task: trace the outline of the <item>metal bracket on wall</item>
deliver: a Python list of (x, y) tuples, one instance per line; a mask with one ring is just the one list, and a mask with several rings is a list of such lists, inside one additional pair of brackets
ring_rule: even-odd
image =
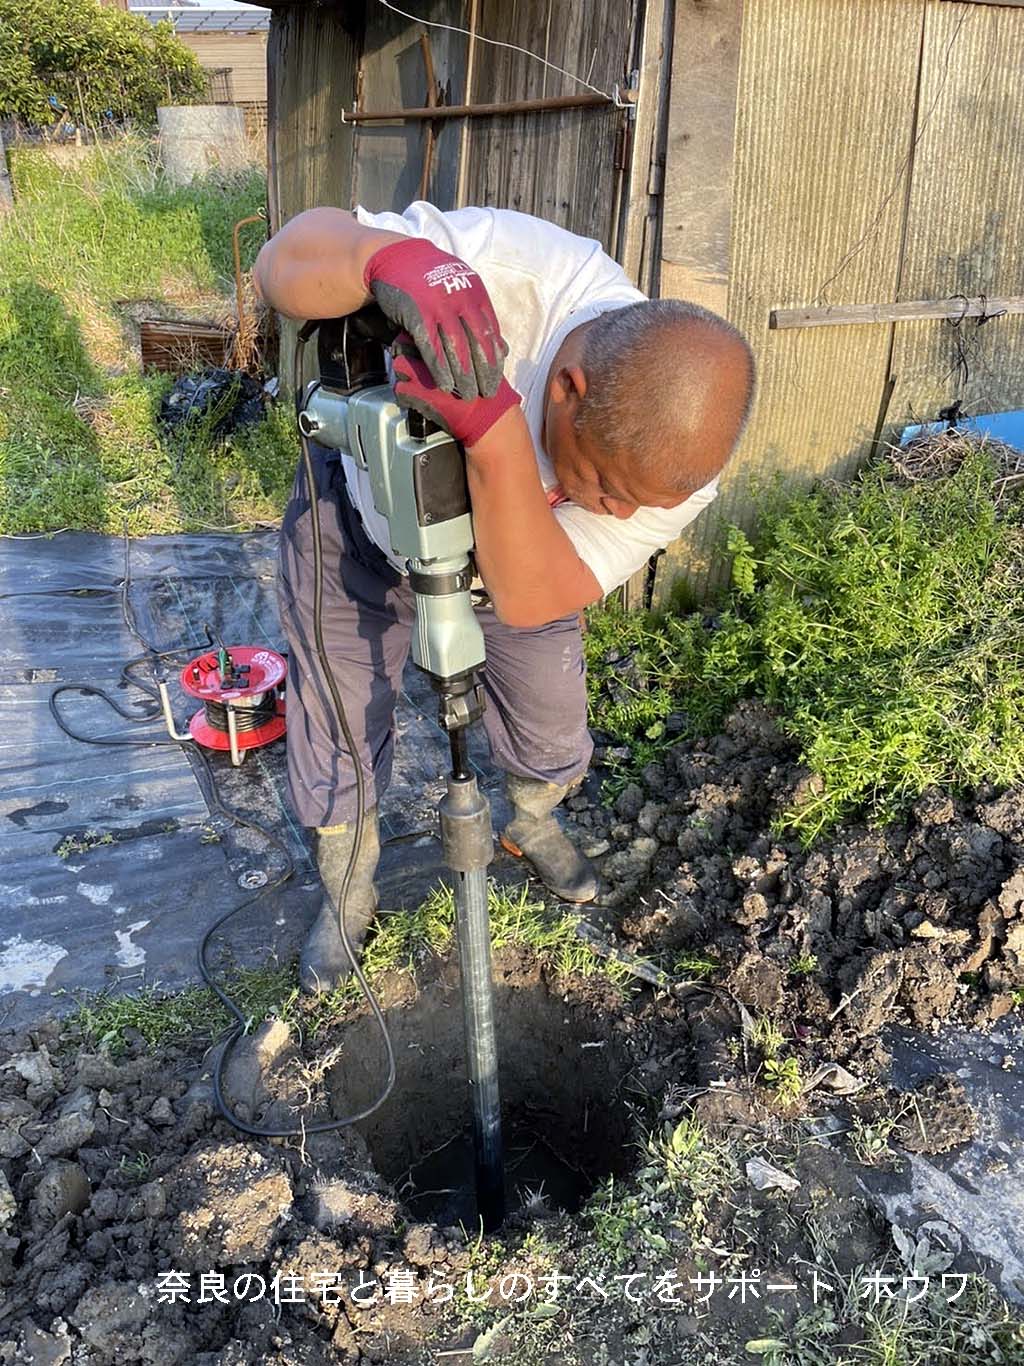
[(640, 74), (639, 70), (633, 70), (630, 74), (630, 85), (624, 88), (617, 83), (613, 87), (613, 101), (616, 107), (627, 110), (629, 119), (636, 120), (636, 108), (639, 98)]

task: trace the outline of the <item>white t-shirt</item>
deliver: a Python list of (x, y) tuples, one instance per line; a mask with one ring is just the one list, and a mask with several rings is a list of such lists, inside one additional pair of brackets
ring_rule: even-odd
[[(509, 210), (470, 207), (445, 214), (428, 203), (417, 200), (400, 215), (389, 212), (373, 214), (358, 206), (356, 216), (363, 225), (425, 238), (473, 266), (486, 286), (509, 350), (505, 365), (506, 378), (523, 397), (523, 410), (534, 445), (540, 479), (546, 491), (558, 482), (541, 440), (548, 372), (560, 345), (571, 331), (606, 311), (645, 299), (597, 241), (580, 237), (543, 220)], [(606, 594), (622, 583), (646, 563), (652, 554), (672, 542), (717, 496), (717, 477), (673, 509), (642, 507), (625, 519), (596, 514), (568, 501), (554, 508), (553, 513)], [(406, 566), (392, 553), (386, 523), (374, 507), (369, 478), (347, 455), (343, 457), (348, 487), (368, 534), (401, 572)]]

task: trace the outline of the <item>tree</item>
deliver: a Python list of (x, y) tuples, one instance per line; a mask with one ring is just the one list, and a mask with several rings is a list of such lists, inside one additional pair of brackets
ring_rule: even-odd
[(205, 76), (195, 56), (178, 40), (169, 21), (153, 26), (144, 17), (99, 4), (97, 0), (0, 0), (0, 114), (14, 115), (31, 124), (51, 122), (55, 112), (50, 96), (68, 108), (76, 122), (83, 117), (96, 125), (111, 117), (153, 123), (158, 103), (190, 103), (205, 93)]

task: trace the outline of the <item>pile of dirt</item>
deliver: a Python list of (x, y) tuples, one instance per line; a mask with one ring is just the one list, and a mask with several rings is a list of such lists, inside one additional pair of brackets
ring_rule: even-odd
[(597, 858), (625, 937), (636, 952), (676, 951), (714, 958), (726, 969), (718, 980), (747, 1008), (794, 1022), (796, 1037), (812, 1032), (829, 1058), (845, 1059), (893, 1022), (928, 1030), (950, 1020), (985, 1027), (1013, 1009), (1024, 983), (1024, 793), (983, 790), (962, 801), (935, 790), (920, 797), (904, 821), (883, 828), (846, 824), (807, 849), (776, 832), (781, 814), (820, 792), (820, 779), (798, 764), (793, 747), (760, 703), (743, 703), (713, 739), (679, 742), (623, 789), (610, 807), (583, 795), (569, 799), (575, 834), (585, 852)]
[[(118, 1058), (76, 1042), (54, 1019), (0, 1038), (0, 1364), (41, 1366), (304, 1366), (432, 1362), (438, 1353), (531, 1366), (600, 1361), (740, 1361), (744, 1341), (769, 1327), (769, 1307), (791, 1322), (814, 1309), (805, 1275), (792, 1303), (720, 1297), (713, 1308), (699, 1301), (708, 1262), (723, 1258), (720, 1282), (748, 1263), (766, 1280), (797, 1281), (793, 1268), (827, 1267), (829, 1292), (892, 1255), (892, 1229), (865, 1198), (853, 1168), (826, 1138), (788, 1148), (779, 1115), (756, 1097), (707, 1090), (716, 1026), (672, 996), (598, 997), (591, 984), (561, 980), (545, 992), (515, 954), (498, 959), (499, 1013), (512, 1026), (538, 1020), (539, 1052), (524, 1035), (509, 1041), (509, 1099), (534, 1112), (555, 1110), (572, 1094), (583, 1113), (560, 1112), (561, 1139), (585, 1159), (602, 1149), (613, 1178), (598, 1190), (597, 1213), (561, 1214), (545, 1189), (521, 1190), (503, 1231), (485, 1246), (475, 1225), (420, 1220), (379, 1170), (404, 1142), (433, 1143), (441, 1114), (465, 1108), (465, 1078), (452, 1066), (455, 964), (442, 962), (433, 981), (410, 991), (408, 978), (384, 992), (384, 1007), (395, 1030), (402, 1087), (388, 1116), (363, 1128), (284, 1141), (246, 1138), (216, 1116), (207, 1054), (135, 1041)], [(247, 1040), (226, 1075), (235, 1110), (266, 1124), (285, 1120), (316, 1099), (320, 1080), (336, 1108), (353, 1104), (367, 1082), (370, 1021), (358, 1010), (334, 1040), (303, 1049), (299, 1032), (270, 1021)], [(703, 1128), (692, 1174), (668, 1182), (643, 1134), (670, 1132), (685, 1114)], [(920, 1099), (951, 1114), (962, 1104), (954, 1083), (939, 1081)], [(336, 1072), (344, 1069), (348, 1049), (354, 1083), (341, 1094)], [(668, 1277), (676, 1289), (651, 1299), (659, 1277)], [(530, 1077), (515, 1076), (524, 1057), (534, 1064)], [(425, 1056), (408, 1058), (417, 1031)], [(318, 1055), (329, 1063), (317, 1076), (309, 1066)]]
[[(472, 1220), (440, 1224), (419, 1221), (399, 1199), (399, 1177), (466, 1120), (468, 1105), (455, 960), (437, 960), (419, 983), (396, 973), (380, 993), (399, 1057), (399, 1086), (386, 1107), (357, 1130), (309, 1134), (290, 1140), (247, 1139), (216, 1114), (211, 1077), (213, 1055), (196, 1046), (150, 1049), (139, 1037), (118, 1057), (97, 1049), (53, 1018), (0, 1038), (0, 1363), (145, 1363), (154, 1366), (414, 1361), (425, 1339), (463, 1344), (466, 1329), (445, 1303), (424, 1304), (427, 1282), (452, 1286), (473, 1269), (478, 1232)], [(687, 1074), (686, 1026), (676, 1003), (626, 1002), (605, 984), (562, 982), (552, 991), (528, 955), (509, 951), (496, 961), (497, 1004), (505, 1030), (504, 1099), (509, 1128), (510, 1218), (503, 1233), (513, 1247), (535, 1222), (554, 1218), (549, 1192), (522, 1184), (524, 1147), (561, 1145), (561, 1160), (593, 1184), (609, 1172), (623, 1177), (634, 1164), (639, 1112)], [(360, 1007), (333, 1034), (303, 1048), (301, 1031), (272, 1020), (242, 1042), (225, 1070), (225, 1092), (239, 1118), (264, 1125), (293, 1125), (360, 1107), (379, 1087), (384, 1070), (373, 1020)], [(409, 1302), (385, 1293), (396, 1276), (412, 1286)], [(349, 1294), (362, 1281), (373, 1304), (362, 1308)], [(456, 1178), (471, 1188), (471, 1167)]]
[[(1018, 793), (927, 794), (898, 827), (847, 826), (809, 850), (772, 832), (775, 817), (816, 785), (762, 707), (742, 705), (715, 739), (675, 744), (609, 807), (585, 792), (571, 800), (575, 836), (602, 864), (619, 930), (634, 951), (719, 963), (709, 978), (623, 994), (605, 977), (559, 978), (541, 970), (525, 948), (497, 955), (495, 977), (510, 1147), (511, 1219), (491, 1244), (444, 1200), (427, 1216), (417, 1171), (466, 1188), (472, 1176), (438, 1157), (467, 1109), (455, 956), (388, 977), (381, 996), (396, 1046), (400, 1084), (388, 1107), (355, 1130), (275, 1140), (245, 1137), (217, 1115), (205, 1043), (150, 1049), (139, 1036), (116, 1058), (54, 1019), (0, 1035), (0, 1366), (132, 1366), (429, 1362), (437, 1351), (516, 1363), (744, 1359), (744, 1337), (763, 1335), (777, 1309), (791, 1324), (816, 1309), (803, 1287), (791, 1305), (721, 1298), (713, 1339), (693, 1286), (710, 1266), (756, 1265), (767, 1279), (794, 1280), (792, 1268), (827, 1265), (836, 1283), (892, 1256), (895, 1234), (857, 1177), (850, 1131), (859, 1127), (867, 1160), (896, 1160), (889, 1143), (914, 1153), (946, 1153), (970, 1141), (978, 1124), (961, 1084), (938, 1074), (905, 1098), (886, 1089), (879, 1030), (895, 1021), (928, 1031), (949, 1018), (987, 1026), (1011, 1008), (1024, 981), (1024, 806)], [(284, 1125), (366, 1105), (383, 1075), (380, 1042), (365, 1008), (356, 1007), (315, 1042), (275, 1020), (246, 1040), (226, 1070), (227, 1093), (242, 1120)], [(605, 1283), (635, 1268), (682, 1277), (679, 1301), (500, 1301), (500, 1286), (552, 1271)], [(823, 1082), (789, 1101), (766, 1082), (767, 1043), (755, 1033), (762, 1019), (775, 1021), (784, 1055), (799, 1057), (801, 1079)], [(529, 1148), (544, 1149), (543, 1169), (594, 1195), (581, 1212), (526, 1174)], [(472, 1277), (492, 1288), (489, 1305), (471, 1301)]]

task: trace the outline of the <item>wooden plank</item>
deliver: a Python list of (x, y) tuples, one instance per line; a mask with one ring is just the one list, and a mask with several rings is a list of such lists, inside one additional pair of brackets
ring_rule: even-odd
[(623, 209), (621, 241), (618, 257), (628, 276), (647, 294), (657, 294), (660, 253), (660, 229), (665, 147), (672, 54), (672, 8), (665, 0), (649, 0), (644, 7), (636, 61), (638, 74), (637, 101), (631, 129), (631, 151)]
[[(621, 201), (618, 206), (617, 257), (636, 286), (652, 296), (658, 293), (664, 153), (671, 83), (667, 78), (671, 64), (672, 6), (663, 0), (653, 0), (636, 15), (635, 21), (640, 27), (634, 38), (635, 55), (629, 66), (637, 72), (636, 109), (626, 124), (630, 162), (624, 169)], [(649, 595), (653, 577), (648, 563), (621, 585), (621, 603), (628, 610), (644, 610), (649, 604)]]
[(337, 112), (355, 99), (355, 76), (360, 36), (356, 19), (347, 19), (338, 7), (298, 5), (272, 11), (268, 48), (268, 164), (271, 231), (276, 231), (295, 214), (318, 204), (351, 208), (353, 128), (342, 124)]
[(1000, 314), (1009, 315), (1024, 313), (1024, 297), (970, 298), (965, 295), (953, 295), (941, 300), (921, 300), (887, 304), (835, 305), (822, 308), (788, 309), (773, 309), (768, 316), (770, 330), (841, 325), (845, 326), (931, 319), (954, 320), (958, 323), (967, 318), (981, 318), (987, 321)]
[(661, 274), (663, 296), (689, 299), (722, 314), (728, 308), (735, 121), (743, 0), (677, 0), (664, 197), (664, 218)]
[(658, 562), (654, 604), (667, 605), (677, 580), (701, 597), (723, 583), (727, 566), (717, 546), (722, 519), (749, 525), (754, 515), (752, 486), (779, 473), (792, 484), (849, 472), (872, 442), (888, 358), (886, 333), (837, 328), (770, 333), (768, 311), (784, 304), (873, 301), (894, 296), (924, 0), (758, 0), (743, 6), (737, 116), (728, 315), (750, 339), (759, 363), (759, 397), (746, 437), (723, 478), (719, 499)]
[[(268, 200), (271, 234), (299, 212), (318, 205), (352, 208), (352, 164), (354, 129), (341, 123), (337, 111), (354, 103), (356, 71), (361, 34), (359, 20), (334, 7), (298, 5), (272, 11), (268, 45)], [(283, 385), (290, 386), (297, 324), (280, 319), (280, 371)], [(307, 363), (312, 366), (316, 348), (307, 348)]]
[(143, 370), (157, 369), (178, 374), (204, 366), (225, 366), (234, 336), (230, 328), (203, 321), (157, 319), (142, 319), (139, 324), (141, 360)]
[[(604, 109), (573, 109), (541, 116), (522, 114), (473, 121), (464, 135), (466, 162), (463, 170), (465, 202), (511, 208), (542, 217), (583, 235), (597, 238), (612, 251), (614, 226), (615, 144), (624, 113), (612, 105)], [(632, 0), (478, 0), (478, 34), (526, 48), (608, 92), (624, 78), (633, 14)], [(466, 97), (472, 103), (541, 98), (582, 92), (583, 86), (519, 52), (477, 42), (473, 88)]]
[[(993, 312), (999, 295), (1013, 295), (1024, 283), (1024, 242), (1020, 230), (1020, 206), (1024, 198), (1024, 93), (1019, 76), (1024, 65), (1024, 17), (1007, 8), (945, 3), (929, 6), (924, 41), (921, 96), (922, 124), (909, 206), (902, 293), (912, 298), (961, 294), (990, 297)], [(932, 416), (958, 397), (968, 413), (1024, 407), (1024, 319), (1015, 315), (978, 324), (901, 323), (895, 328), (892, 369), (895, 384), (888, 415), (893, 430), (907, 421)]]
[[(471, 99), (475, 83), (477, 60), (480, 45), (478, 38), (479, 0), (468, 0), (466, 8), (467, 48), (463, 86), (466, 101)], [(459, 208), (467, 206), (466, 193), (468, 181), (468, 140), (471, 124), (467, 119), (461, 126), (459, 136), (455, 207)]]
[[(723, 315), (728, 312), (736, 106), (740, 59), (743, 0), (676, 0), (670, 108), (668, 118), (660, 275), (661, 296), (688, 299)], [(665, 606), (680, 568), (689, 564), (691, 532), (682, 544), (672, 549), (672, 558), (658, 557), (650, 590), (658, 606)]]
[[(423, 27), (376, 5), (367, 12), (364, 50), (360, 65), (361, 102), (367, 109), (423, 106), (426, 94), (426, 77), (419, 34), (428, 34), (436, 77), (447, 105), (464, 99), (463, 82), (467, 37), (449, 30)], [(355, 136), (354, 200), (372, 211), (402, 211), (418, 197), (427, 128), (411, 123), (407, 126), (359, 124)], [(427, 198), (442, 209), (454, 208), (459, 130), (446, 122), (438, 127)], [(463, 0), (436, 0), (416, 7), (422, 18), (438, 23), (465, 25)]]

